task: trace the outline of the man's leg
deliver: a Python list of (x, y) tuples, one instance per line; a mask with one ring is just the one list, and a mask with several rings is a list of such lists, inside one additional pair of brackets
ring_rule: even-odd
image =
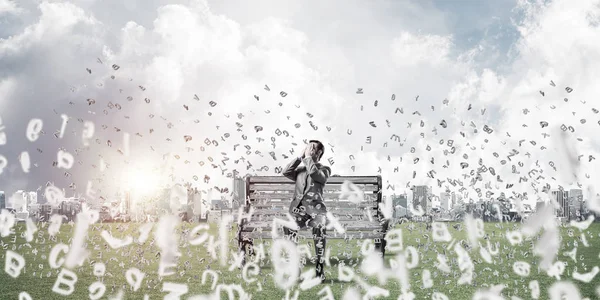
[[(283, 226), (284, 234), (284, 238), (291, 241), (292, 241), (297, 247), (299, 238), (298, 235), (298, 230), (291, 229), (285, 226)], [(295, 217), (297, 225), (300, 229), (304, 228), (304, 221), (306, 218), (306, 216), (297, 216)], [(299, 274), (302, 274), (303, 264), (300, 264)]]
[(325, 262), (324, 260), (326, 247), (326, 228), (324, 220), (324, 216), (317, 216), (312, 228), (313, 237), (315, 245), (316, 261), (316, 276), (325, 279), (325, 274), (324, 270)]
[(293, 242), (296, 244), (298, 243), (298, 231), (293, 229), (291, 229), (285, 226), (283, 226), (284, 236), (284, 238)]

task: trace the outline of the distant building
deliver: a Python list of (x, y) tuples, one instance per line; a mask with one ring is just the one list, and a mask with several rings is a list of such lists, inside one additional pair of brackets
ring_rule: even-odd
[(471, 200), (469, 203), (465, 203), (465, 212), (468, 214), (474, 215), (476, 214), (477, 206), (474, 201)]
[(103, 203), (101, 201), (100, 197), (92, 197), (90, 198), (86, 197), (85, 201), (88, 206), (89, 207), (98, 211), (100, 211)]
[(59, 205), (58, 209), (58, 213), (66, 217), (68, 221), (75, 221), (75, 218), (78, 213), (81, 212), (82, 206), (81, 207), (82, 202), (77, 198), (66, 198), (68, 199), (62, 201)]
[(391, 196), (391, 197), (393, 209), (394, 215), (393, 213), (393, 218), (398, 218), (405, 217), (407, 216), (408, 206), (408, 201), (407, 196), (406, 194), (396, 195), (395, 194)]
[(157, 209), (160, 211), (170, 211), (170, 207), (171, 189), (169, 188), (163, 188), (161, 192), (159, 193), (159, 197), (157, 205)]
[(246, 191), (246, 187), (244, 178), (238, 177), (234, 177), (233, 180), (233, 203), (237, 202), (241, 205), (245, 205)]
[(405, 208), (408, 208), (408, 198), (406, 194), (403, 194), (398, 196), (399, 200), (399, 205)]
[(38, 220), (41, 221), (49, 221), (53, 213), (53, 209), (58, 214), (57, 209), (53, 208), (52, 204), (48, 203), (43, 203), (45, 204), (39, 204), (38, 209)]
[(210, 209), (207, 213), (207, 221), (210, 223), (214, 223), (219, 222), (219, 221), (223, 216), (232, 214), (232, 210), (229, 206), (229, 204), (227, 201), (220, 199), (215, 199), (210, 201)]
[(0, 210), (6, 208), (6, 198), (5, 193), (4, 191), (0, 191)]
[(11, 198), (10, 196), (7, 204), (5, 195), (3, 193), (3, 202), (3, 208), (11, 208), (16, 210), (16, 212), (27, 212), (31, 204), (37, 204), (37, 192), (27, 192), (23, 190), (19, 190), (13, 194)]
[(554, 190), (553, 192), (552, 190), (552, 195), (553, 199), (557, 202), (560, 208), (558, 213), (557, 216), (563, 218), (568, 218), (570, 215), (569, 197), (569, 193), (568, 191), (560, 190)]
[(182, 205), (179, 209), (179, 215), (182, 219), (182, 221), (189, 221), (194, 219), (194, 194), (199, 191), (197, 191), (197, 188), (191, 188), (191, 183), (188, 183), (183, 186), (186, 187), (186, 203)]
[(35, 203), (29, 205), (28, 210), (29, 211), (31, 215), (37, 215), (38, 213), (39, 208), (39, 204)]
[(462, 195), (459, 193), (452, 192), (455, 200), (453, 204), (453, 207), (460, 206), (464, 205), (465, 203)]
[(30, 205), (39, 203), (38, 202), (38, 195), (37, 191), (32, 191), (28, 193), (28, 204)]
[(429, 213), (432, 207), (431, 206), (431, 188), (427, 186), (412, 186), (411, 190), (413, 191), (413, 207), (417, 208), (418, 205), (420, 205), (424, 212), (427, 214)]
[(451, 200), (452, 201), (450, 193), (446, 192), (442, 192), (441, 194), (440, 192), (440, 199), (441, 209), (445, 211), (450, 211), (452, 206)]
[(228, 203), (225, 201), (218, 199), (216, 200), (211, 200), (211, 210), (218, 210), (229, 209)]
[(397, 219), (408, 217), (412, 216), (408, 208), (400, 206), (397, 207), (395, 207), (394, 214), (394, 218)]
[(120, 214), (131, 214), (132, 212), (132, 202), (131, 191), (127, 190), (128, 189), (125, 189), (118, 191), (115, 196), (115, 199), (112, 201), (110, 206), (116, 207), (116, 211)]
[(202, 193), (196, 188), (192, 189), (188, 195), (188, 202), (192, 208), (192, 213), (196, 218), (200, 218), (202, 216), (203, 210), (205, 210), (204, 206), (202, 202)]
[(571, 189), (568, 194), (568, 198), (570, 212), (569, 216), (570, 220), (575, 220), (582, 216), (584, 207), (583, 194), (581, 189)]
[(232, 203), (231, 201), (231, 209), (235, 210), (236, 212), (239, 208), (239, 207), (243, 206), (243, 203), (238, 203), (237, 201), (233, 201)]
[(544, 207), (545, 203), (546, 202), (540, 201), (538, 201), (536, 202), (535, 211), (539, 211)]
[[(9, 195), (9, 199), (7, 205), (7, 206), (11, 208), (16, 208), (15, 205), (15, 201), (19, 201), (16, 199), (19, 199), (20, 201), (20, 197), (26, 197), (24, 195), (25, 192), (22, 190), (18, 190), (14, 193), (13, 194), (11, 198)], [(18, 197), (19, 197), (19, 198), (15, 198)]]

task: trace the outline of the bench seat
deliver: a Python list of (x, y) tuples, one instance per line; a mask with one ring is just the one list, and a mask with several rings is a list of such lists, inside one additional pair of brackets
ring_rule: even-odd
[[(384, 238), (390, 221), (383, 218), (379, 205), (382, 201), (382, 181), (381, 176), (332, 176), (328, 180), (323, 193), (324, 202), (327, 209), (338, 221), (345, 231), (341, 233), (334, 229), (327, 230), (326, 239), (373, 239), (377, 249), (384, 253), (385, 247), (385, 242)], [(271, 239), (273, 222), (275, 218), (285, 221), (289, 221), (287, 216), (295, 187), (295, 183), (291, 180), (282, 176), (248, 176), (246, 180), (246, 199), (244, 205), (244, 212), (248, 214), (252, 207), (253, 213), (250, 220), (244, 219), (238, 226), (238, 240), (240, 249), (247, 254), (255, 240)], [(353, 203), (345, 199), (339, 199), (342, 195), (342, 186), (347, 180), (364, 192), (364, 200), (359, 203)], [(299, 239), (312, 239), (312, 232), (309, 228), (298, 230)], [(279, 225), (276, 230), (278, 236), (283, 236), (283, 228)]]

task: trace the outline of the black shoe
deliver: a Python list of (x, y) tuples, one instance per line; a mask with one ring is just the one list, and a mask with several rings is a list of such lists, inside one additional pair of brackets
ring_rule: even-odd
[(324, 284), (326, 280), (326, 278), (324, 274), (322, 274), (319, 276), (316, 277), (320, 277), (321, 281), (321, 284)]

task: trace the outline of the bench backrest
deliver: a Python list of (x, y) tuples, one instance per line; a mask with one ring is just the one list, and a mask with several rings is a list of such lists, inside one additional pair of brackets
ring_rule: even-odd
[[(362, 231), (373, 234), (373, 228), (378, 227), (381, 220), (381, 213), (378, 208), (382, 200), (382, 181), (381, 176), (332, 176), (328, 180), (324, 190), (323, 196), (328, 211), (332, 213), (341, 224), (349, 231)], [(295, 188), (295, 182), (282, 176), (251, 176), (246, 178), (246, 207), (253, 207), (254, 211), (251, 222), (246, 222), (246, 226), (262, 228), (262, 231), (270, 232), (273, 219), (277, 218), (287, 221), (286, 214), (288, 212)], [(364, 192), (364, 201), (358, 204), (352, 203), (346, 199), (340, 199), (342, 184), (346, 181), (350, 181)]]

